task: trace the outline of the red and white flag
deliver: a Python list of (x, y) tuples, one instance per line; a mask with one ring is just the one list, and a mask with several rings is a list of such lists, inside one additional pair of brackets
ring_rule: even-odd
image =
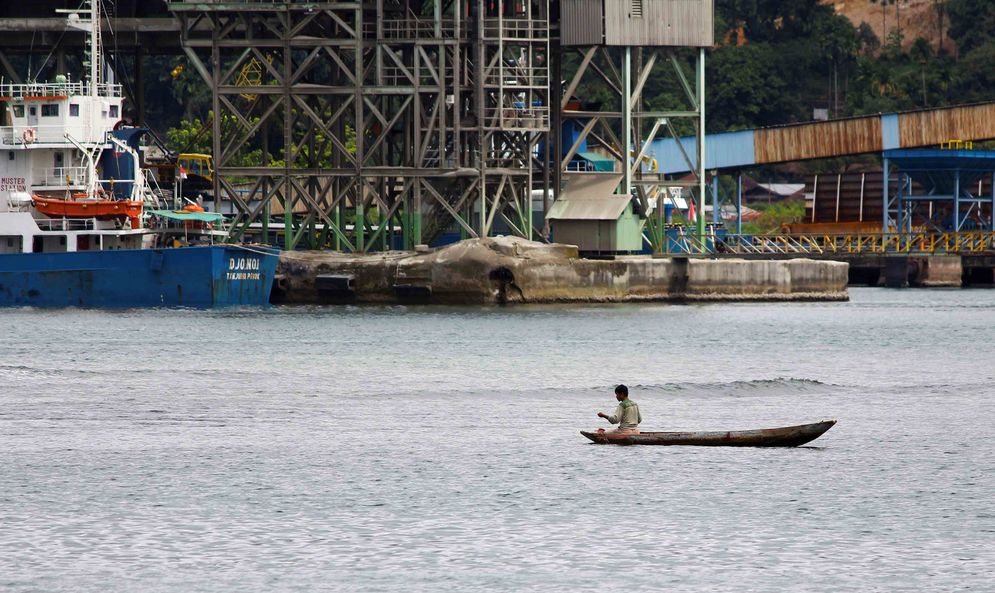
[(181, 167), (179, 169), (179, 176), (181, 180), (183, 180), (187, 179), (187, 174), (185, 170)]

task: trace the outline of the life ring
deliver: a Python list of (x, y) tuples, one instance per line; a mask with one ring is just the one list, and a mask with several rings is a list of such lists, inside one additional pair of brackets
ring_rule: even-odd
[(32, 143), (37, 139), (36, 131), (32, 128), (28, 128), (23, 131), (22, 137), (25, 143)]

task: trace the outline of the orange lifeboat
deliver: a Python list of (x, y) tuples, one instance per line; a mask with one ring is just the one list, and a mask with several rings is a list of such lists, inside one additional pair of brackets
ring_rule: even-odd
[(41, 213), (54, 218), (95, 218), (103, 220), (130, 218), (131, 228), (139, 228), (143, 205), (142, 201), (119, 200), (95, 198), (86, 198), (81, 194), (74, 194), (72, 199), (52, 198), (37, 196), (33, 196), (34, 207)]

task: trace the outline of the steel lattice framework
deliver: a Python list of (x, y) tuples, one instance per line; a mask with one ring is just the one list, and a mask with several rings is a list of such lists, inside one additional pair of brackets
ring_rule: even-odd
[[(705, 234), (704, 200), (707, 194), (704, 150), (705, 146), (705, 49), (698, 49), (692, 76), (686, 72), (686, 60), (674, 48), (652, 47), (611, 47), (599, 46), (564, 47), (555, 55), (554, 73), (558, 75), (567, 56), (574, 55), (577, 64), (561, 89), (554, 91), (553, 96), (560, 97), (554, 117), (554, 129), (560, 129), (563, 121), (574, 120), (580, 132), (569, 146), (562, 145), (563, 135), (554, 136), (555, 153), (563, 156), (554, 173), (554, 188), (561, 188), (561, 177), (583, 144), (592, 144), (615, 159), (623, 177), (618, 193), (634, 196), (646, 216), (644, 233), (654, 252), (664, 252), (666, 247), (664, 211), (663, 204), (670, 188), (681, 188), (697, 202), (696, 232), (700, 238)], [(691, 179), (669, 179), (661, 174), (649, 150), (655, 139), (671, 136), (675, 141)], [(664, 110), (645, 109), (645, 88), (651, 77), (676, 89), (681, 98)], [(583, 85), (594, 83), (606, 89), (610, 100), (599, 102), (597, 109), (588, 109), (573, 100), (575, 91)], [(694, 146), (683, 146), (681, 130), (687, 127), (694, 129)]]
[[(214, 92), (212, 121), (215, 162), (215, 197), (232, 200), (238, 213), (231, 229), (235, 239), (251, 230), (267, 239), (272, 230), (282, 231), (284, 248), (308, 247), (358, 251), (420, 244), (453, 227), (467, 236), (487, 236), (500, 224), (504, 231), (532, 238), (531, 190), (550, 169), (537, 148), (549, 129), (549, 37), (547, 1), (505, 4), (477, 0), (468, 4), (427, 1), (378, 0), (374, 3), (259, 1), (172, 2), (170, 8), (181, 22), (182, 44), (190, 61)], [(284, 216), (281, 229), (268, 228), (272, 216)]]

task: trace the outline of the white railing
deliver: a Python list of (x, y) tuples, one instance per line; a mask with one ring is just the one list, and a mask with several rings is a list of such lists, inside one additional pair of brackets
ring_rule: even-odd
[[(32, 97), (77, 96), (90, 94), (91, 89), (88, 83), (80, 81), (68, 82), (24, 83), (15, 84), (9, 83), (0, 84), (0, 97), (7, 97), (17, 99)], [(122, 84), (103, 83), (97, 85), (98, 96), (107, 97), (122, 97)]]
[(36, 169), (32, 171), (32, 186), (36, 188), (51, 187), (84, 186), (87, 181), (87, 168), (83, 167), (59, 167), (47, 169)]
[(55, 218), (36, 218), (35, 220), (40, 230), (47, 231), (95, 230), (97, 228), (96, 224), (96, 219), (91, 218), (83, 219)]
[[(35, 144), (72, 144), (66, 137), (68, 128), (63, 125), (40, 126), (22, 125), (0, 127), (0, 146), (29, 146)], [(97, 130), (89, 140), (75, 133), (72, 135), (82, 144), (105, 143), (104, 130)]]

